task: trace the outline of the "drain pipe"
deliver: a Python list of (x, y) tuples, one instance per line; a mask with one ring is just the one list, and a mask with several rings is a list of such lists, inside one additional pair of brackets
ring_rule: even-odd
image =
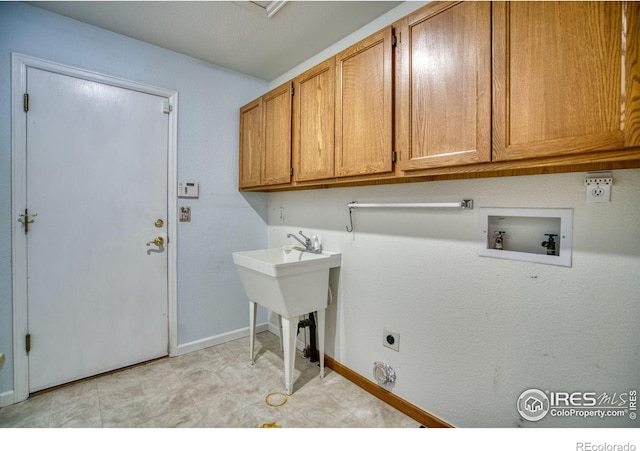
[(315, 312), (311, 312), (309, 316), (310, 323), (309, 327), (310, 333), (310, 362), (318, 362), (318, 356), (316, 338), (316, 329)]
[(305, 327), (309, 327), (310, 339), (310, 350), (309, 352), (310, 362), (318, 362), (318, 355), (316, 343), (316, 323), (314, 317), (316, 312), (312, 312), (307, 319), (299, 321), (297, 330), (299, 334), (300, 329)]

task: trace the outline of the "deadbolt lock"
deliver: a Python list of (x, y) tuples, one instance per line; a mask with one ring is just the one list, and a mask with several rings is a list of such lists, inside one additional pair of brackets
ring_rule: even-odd
[(149, 242), (146, 243), (147, 246), (149, 246), (152, 244), (159, 247), (163, 246), (164, 242), (164, 238), (160, 236), (158, 236), (153, 240)]
[(156, 228), (162, 228), (164, 224), (164, 221), (161, 219), (157, 219), (154, 224)]

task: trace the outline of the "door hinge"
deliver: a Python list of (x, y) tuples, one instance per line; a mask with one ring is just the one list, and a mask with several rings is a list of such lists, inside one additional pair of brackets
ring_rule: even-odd
[(295, 87), (291, 87), (291, 96), (294, 96), (295, 91)]
[(23, 96), (23, 106), (24, 112), (28, 112), (29, 108), (29, 94), (27, 93), (26, 92)]
[(163, 113), (168, 114), (170, 114), (171, 113), (173, 108), (169, 101), (164, 101), (163, 104)]
[(292, 178), (294, 171), (292, 167), (291, 166), (290, 171), (290, 175)]
[(394, 49), (397, 45), (397, 39), (396, 35), (393, 35), (392, 38), (392, 46)]
[(396, 162), (397, 158), (397, 152), (394, 150), (392, 150), (391, 160), (392, 162)]
[(31, 349), (31, 338), (30, 334), (27, 334), (25, 338), (26, 350), (27, 353), (29, 353)]
[(33, 218), (37, 216), (37, 213), (29, 213), (27, 208), (25, 211), (23, 215), (22, 213), (18, 219), (18, 222), (22, 223), (24, 227), (24, 231), (27, 235), (29, 231), (29, 224), (33, 223), (34, 219)]

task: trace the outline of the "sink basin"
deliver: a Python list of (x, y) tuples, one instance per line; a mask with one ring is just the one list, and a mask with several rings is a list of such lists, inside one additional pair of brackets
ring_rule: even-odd
[(294, 248), (272, 248), (266, 249), (233, 253), (233, 259), (249, 299), (286, 318), (292, 318), (327, 307), (329, 272), (331, 268), (340, 267), (342, 254), (324, 251), (320, 254), (315, 254), (298, 250)]

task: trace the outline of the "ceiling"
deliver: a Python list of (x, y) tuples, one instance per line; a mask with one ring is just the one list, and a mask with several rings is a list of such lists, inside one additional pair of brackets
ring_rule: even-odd
[(99, 27), (268, 81), (269, 82), (403, 2), (364, 1), (198, 1), (39, 1), (26, 3)]

